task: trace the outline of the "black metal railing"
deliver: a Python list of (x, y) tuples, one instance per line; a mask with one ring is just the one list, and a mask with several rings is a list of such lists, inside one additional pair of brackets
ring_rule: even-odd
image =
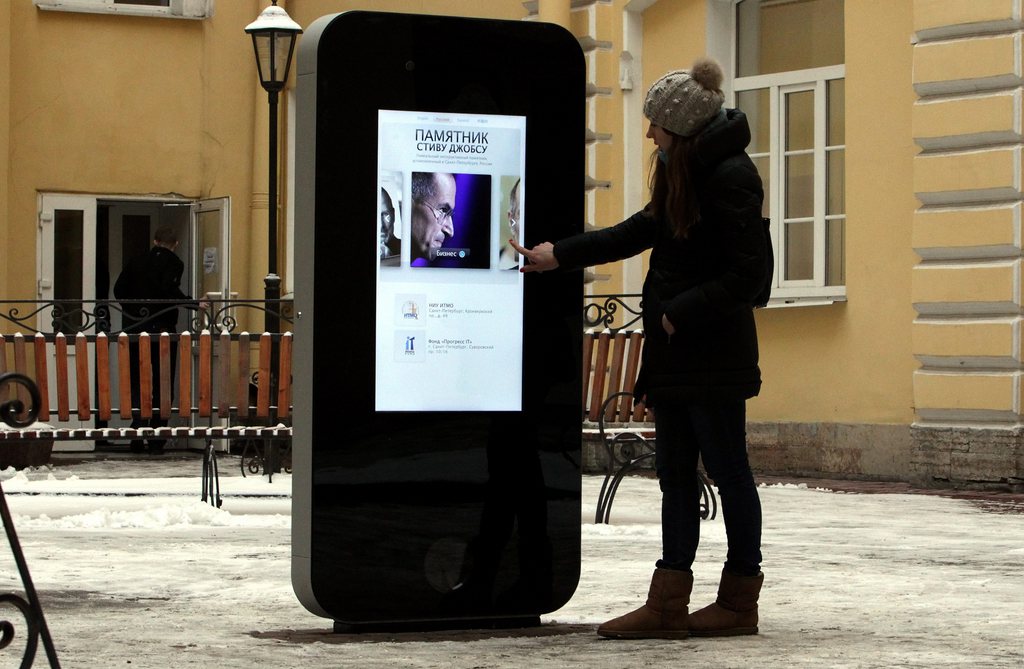
[(124, 331), (134, 333), (146, 331), (159, 332), (171, 313), (177, 315), (175, 331), (196, 333), (205, 330), (234, 333), (243, 321), (253, 323), (253, 327), (262, 330), (265, 316), (271, 314), (279, 319), (282, 330), (289, 329), (293, 322), (293, 300), (251, 300), (237, 299), (183, 302), (176, 300), (128, 300), (118, 301), (96, 300), (0, 300), (0, 333), (21, 332), (31, 334), (100, 334), (117, 335)]
[[(93, 335), (103, 333), (114, 336), (123, 332), (160, 331), (152, 325), (164, 322), (169, 313), (176, 311), (178, 316), (177, 332), (198, 333), (205, 329), (217, 332), (235, 333), (243, 321), (252, 323), (254, 328), (261, 328), (267, 313), (280, 318), (282, 331), (289, 330), (294, 321), (294, 303), (291, 299), (273, 300), (233, 299), (183, 303), (176, 300), (128, 300), (120, 301), (98, 300), (22, 300), (0, 299), (0, 333), (8, 334), (13, 332), (74, 335), (80, 332)], [(583, 327), (609, 329), (614, 332), (624, 329), (642, 327), (641, 294), (596, 294), (583, 297)]]
[[(281, 322), (281, 331), (290, 330), (294, 320), (294, 303), (291, 299), (273, 300), (234, 299), (184, 303), (174, 300), (130, 300), (119, 301), (97, 300), (0, 300), (0, 333), (52, 334), (61, 333), (71, 336), (80, 332), (89, 335), (104, 333), (115, 337), (123, 331), (131, 333), (145, 331), (156, 332), (161, 329), (152, 326), (163, 322), (169, 313), (177, 311), (178, 317), (177, 331), (196, 333), (206, 330), (235, 333), (242, 322), (252, 323), (252, 327), (262, 329), (266, 314), (277, 316)], [(641, 294), (598, 294), (585, 296), (582, 311), (584, 328), (608, 328), (614, 332), (625, 329), (642, 327)]]
[(642, 328), (642, 309), (641, 294), (600, 294), (584, 296), (583, 319), (585, 328), (593, 328), (608, 329), (615, 332), (632, 327), (636, 329)]

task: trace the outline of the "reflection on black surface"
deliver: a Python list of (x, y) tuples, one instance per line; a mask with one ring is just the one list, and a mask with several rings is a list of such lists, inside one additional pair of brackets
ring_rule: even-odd
[[(478, 534), (470, 542), (465, 553), (461, 577), (445, 598), (444, 609), (456, 614), (491, 613), (497, 610), (507, 613), (517, 613), (541, 610), (552, 600), (552, 546), (547, 534), (547, 502), (538, 450), (538, 439), (516, 414), (493, 419), (487, 446), (487, 481)], [(504, 554), (515, 534), (514, 546), (516, 579), (511, 583), (498, 585), (498, 577)]]
[(314, 488), (315, 532), (313, 565), (334, 565), (330, 573), (314, 572), (318, 592), (343, 605), (331, 613), (339, 620), (356, 623), (393, 620), (399, 610), (403, 620), (538, 615), (563, 605), (574, 591), (579, 575), (579, 508), (578, 421), (574, 431), (526, 426), (522, 414), (466, 415), (437, 416), (425, 425), (394, 430), (383, 442), (333, 454), (335, 465), (319, 468)]

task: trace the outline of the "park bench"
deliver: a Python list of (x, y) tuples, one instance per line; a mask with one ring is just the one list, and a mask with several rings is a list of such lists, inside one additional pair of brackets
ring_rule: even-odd
[[(632, 392), (640, 366), (644, 336), (641, 330), (613, 332), (607, 329), (597, 332), (591, 330), (584, 333), (582, 373), (583, 377), (584, 437), (597, 438), (604, 452), (605, 475), (596, 504), (595, 523), (608, 523), (613, 502), (620, 484), (627, 474), (652, 464), (657, 449), (653, 416), (643, 403), (635, 403)], [(702, 471), (697, 471), (701, 487), (700, 514), (702, 519), (713, 519), (717, 513), (717, 502), (714, 491)]]
[[(198, 334), (156, 334), (162, 359), (169, 359), (171, 346), (178, 346), (180, 361), (195, 360), (195, 365), (178, 364), (176, 405), (171, 402), (169, 365), (161, 364), (159, 378), (154, 378), (148, 355), (140, 356), (140, 396), (148, 396), (153, 383), (161, 384), (161, 406), (132, 407), (128, 363), (130, 338), (137, 338), (143, 351), (151, 335), (60, 334), (0, 335), (0, 374), (10, 369), (33, 379), (40, 388), (39, 420), (46, 423), (53, 414), (62, 423), (74, 416), (81, 422), (159, 416), (186, 421), (188, 425), (134, 429), (126, 427), (30, 427), (0, 432), (0, 440), (25, 442), (83, 440), (102, 441), (160, 438), (191, 438), (205, 441), (202, 500), (221, 505), (213, 440), (230, 440), (243, 446), (242, 471), (273, 473), (276, 468), (275, 456), (283, 445), (286, 458), (291, 444), (292, 335), (211, 333), (207, 329)], [(583, 435), (599, 441), (604, 457), (604, 477), (597, 501), (595, 522), (607, 524), (618, 488), (626, 475), (652, 463), (656, 449), (653, 417), (642, 403), (633, 403), (632, 391), (640, 365), (644, 336), (642, 331), (587, 331), (583, 337)], [(702, 489), (701, 516), (714, 519), (718, 508), (713, 489), (701, 472)]]
[[(233, 440), (243, 445), (242, 467), (258, 472), (257, 460), (271, 475), (279, 464), (277, 452), (284, 444), (284, 458), (290, 454), (292, 402), (292, 334), (214, 334), (205, 329), (202, 333), (91, 335), (80, 333), (71, 337), (62, 334), (0, 335), (0, 374), (10, 370), (31, 379), (38, 386), (40, 403), (35, 409), (39, 423), (0, 432), (1, 442), (94, 441), (191, 438), (205, 441), (202, 500), (221, 506), (215, 440)], [(139, 397), (150, 397), (154, 384), (160, 384), (160, 406), (132, 406), (129, 361), (130, 340), (138, 340), (140, 351), (148, 351), (152, 338), (156, 338), (161, 363), (155, 379), (149, 354), (139, 355)], [(157, 428), (99, 427), (112, 419), (150, 418), (155, 415), (184, 424)], [(171, 398), (172, 379), (169, 362), (172, 345), (178, 350), (176, 403)], [(54, 427), (46, 425), (54, 416), (58, 422), (68, 422), (72, 418), (91, 427)], [(15, 384), (0, 393), (13, 393), (27, 406), (26, 388)], [(246, 459), (246, 449), (257, 449), (256, 458)]]

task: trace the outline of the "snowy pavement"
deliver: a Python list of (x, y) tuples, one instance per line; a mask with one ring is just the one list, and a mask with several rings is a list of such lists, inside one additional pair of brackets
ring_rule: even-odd
[[(361, 668), (619, 667), (1024, 667), (1024, 504), (1019, 496), (988, 496), (980, 501), (919, 494), (860, 494), (798, 483), (763, 484), (765, 584), (761, 599), (761, 634), (755, 637), (674, 641), (615, 641), (598, 639), (595, 625), (642, 604), (660, 544), (657, 482), (646, 478), (629, 478), (620, 489), (610, 526), (591, 523), (600, 478), (585, 476), (582, 513), (583, 571), (575, 597), (562, 609), (542, 617), (542, 627), (531, 630), (352, 635), (332, 635), (330, 622), (304, 611), (290, 587), (290, 476), (241, 478), (235, 457), (221, 459), (223, 509), (201, 503), (198, 458), (170, 457), (64, 462), (24, 474), (8, 470), (0, 476), (61, 662), (64, 668), (355, 667)], [(721, 517), (704, 523), (692, 600), (698, 607), (712, 600), (726, 545)], [(6, 547), (0, 547), (0, 592), (20, 589), (16, 569)], [(17, 642), (0, 653), (0, 667), (16, 666), (21, 654)], [(0, 614), (22, 632), (25, 625), (6, 608)], [(40, 646), (35, 666), (47, 666)]]

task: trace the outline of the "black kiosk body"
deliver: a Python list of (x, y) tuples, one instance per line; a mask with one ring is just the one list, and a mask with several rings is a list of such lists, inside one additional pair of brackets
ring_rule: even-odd
[(549, 24), (359, 11), (323, 17), (307, 28), (300, 47), (297, 83), (293, 533), (293, 587), (306, 609), (334, 620), (338, 630), (528, 625), (567, 602), (578, 583), (580, 564), (581, 273), (523, 274), (507, 240), (513, 235), (529, 245), (578, 233), (583, 225), (585, 70), (578, 42), (567, 31)]

